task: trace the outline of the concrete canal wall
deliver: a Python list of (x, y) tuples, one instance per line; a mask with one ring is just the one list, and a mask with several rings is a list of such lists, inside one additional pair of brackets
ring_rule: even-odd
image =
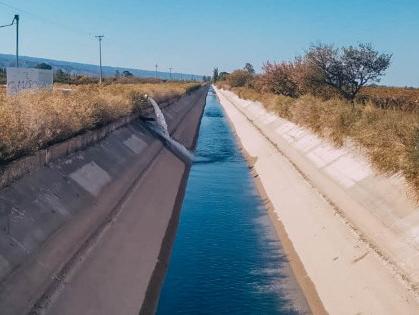
[(410, 198), (403, 178), (397, 176), (389, 177), (378, 174), (356, 148), (350, 147), (336, 148), (307, 130), (268, 112), (260, 103), (241, 99), (232, 92), (216, 89), (217, 94), (244, 148), (254, 162), (253, 167), (272, 205), (273, 218), (284, 227), (286, 238), (283, 243), (290, 241), (303, 269), (297, 270), (297, 275), (303, 288), (314, 287), (315, 295), (307, 297), (314, 311), (322, 312), (322, 308), (316, 308), (316, 295), (320, 298), (325, 311), (332, 314), (414, 314), (418, 311), (419, 257), (419, 212), (418, 205)]
[[(49, 314), (129, 314), (148, 313), (153, 311), (166, 261), (169, 254), (190, 165), (179, 158), (150, 133), (136, 115), (79, 136), (3, 167), (0, 178), (0, 314), (51, 313)], [(164, 111), (171, 136), (190, 149), (194, 147), (208, 87), (204, 87), (164, 106)]]

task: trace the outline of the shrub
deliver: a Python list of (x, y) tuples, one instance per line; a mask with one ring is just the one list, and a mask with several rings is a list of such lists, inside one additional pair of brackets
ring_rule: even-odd
[(253, 75), (246, 70), (235, 70), (225, 78), (228, 84), (232, 87), (240, 87), (249, 86), (251, 83), (253, 79)]
[(301, 58), (297, 58), (292, 62), (273, 63), (267, 62), (263, 67), (264, 72), (260, 78), (258, 85), (261, 86), (261, 90), (265, 92), (270, 92), (275, 94), (279, 94), (295, 98), (305, 93), (308, 87), (307, 80), (308, 69), (306, 64), (302, 60)]
[(52, 66), (48, 64), (43, 62), (44, 63), (40, 63), (35, 66), (35, 68), (40, 69), (51, 70), (52, 68)]
[(221, 81), (226, 80), (227, 77), (230, 73), (223, 71), (219, 73), (218, 77), (218, 81)]

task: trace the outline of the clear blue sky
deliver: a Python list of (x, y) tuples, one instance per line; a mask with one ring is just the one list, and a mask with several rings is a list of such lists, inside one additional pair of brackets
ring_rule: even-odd
[[(26, 55), (89, 63), (97, 63), (97, 44), (91, 34), (105, 34), (103, 54), (105, 65), (154, 69), (154, 64), (159, 63), (159, 70), (165, 71), (171, 66), (177, 71), (201, 74), (210, 74), (213, 67), (218, 66), (220, 70), (229, 71), (242, 66), (246, 62), (252, 62), (258, 71), (266, 60), (277, 61), (290, 59), (303, 52), (312, 43), (320, 42), (334, 43), (338, 46), (370, 41), (379, 50), (394, 53), (393, 62), (382, 84), (419, 86), (419, 1), (355, 0), (351, 1), (337, 0), (176, 0), (120, 0), (116, 1), (94, 0), (0, 0), (0, 25), (9, 22), (16, 11), (1, 4), (5, 3), (24, 10), (21, 14), (21, 54)], [(14, 53), (14, 29), (2, 28), (0, 32), (0, 53)]]

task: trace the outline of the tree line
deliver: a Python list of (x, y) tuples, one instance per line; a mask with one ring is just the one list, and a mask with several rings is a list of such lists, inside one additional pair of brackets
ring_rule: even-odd
[(252, 65), (248, 62), (243, 69), (236, 70), (231, 73), (220, 72), (215, 68), (213, 74), (213, 82), (223, 80), (232, 87), (251, 87), (261, 92), (266, 92), (283, 95), (295, 98), (305, 94), (310, 94), (327, 98), (339, 96), (349, 101), (353, 101), (363, 86), (373, 83), (378, 83), (390, 65), (392, 54), (381, 53), (368, 44), (361, 43), (356, 46), (352, 46), (337, 48), (332, 45), (320, 44), (311, 46), (303, 56), (296, 57), (293, 61), (276, 63), (266, 62), (263, 66), (261, 74), (256, 74)]
[[(97, 83), (100, 81), (97, 77), (79, 74), (72, 73), (63, 69), (55, 69), (54, 72), (54, 82), (58, 83), (75, 84), (88, 84)], [(116, 70), (113, 76), (106, 76), (104, 79), (105, 82), (135, 83), (144, 82), (162, 82), (167, 80), (163, 79), (147, 78), (143, 78), (137, 77), (131, 72), (127, 70), (120, 71)], [(52, 66), (48, 64), (43, 62), (36, 65), (33, 67), (38, 69), (53, 70)], [(6, 68), (0, 68), (0, 84), (6, 84)], [(207, 82), (211, 82), (211, 76), (203, 76), (201, 81)]]

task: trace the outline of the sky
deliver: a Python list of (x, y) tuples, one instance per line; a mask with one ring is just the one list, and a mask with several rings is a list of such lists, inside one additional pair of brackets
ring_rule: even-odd
[[(218, 67), (220, 71), (230, 71), (243, 67), (246, 62), (251, 62), (258, 72), (266, 61), (277, 61), (290, 60), (303, 53), (312, 44), (323, 42), (341, 46), (369, 42), (380, 51), (393, 54), (392, 63), (381, 83), (387, 85), (419, 87), (419, 0), (351, 0), (146, 0), (0, 0), (0, 25), (11, 23), (14, 14), (20, 14), (20, 54), (30, 56), (86, 63), (98, 63), (98, 44), (94, 34), (103, 34), (103, 63), (107, 65), (154, 70), (154, 65), (158, 63), (160, 71), (167, 71), (171, 66), (177, 72), (211, 75), (213, 67)], [(15, 53), (15, 28), (0, 28), (0, 53)]]

